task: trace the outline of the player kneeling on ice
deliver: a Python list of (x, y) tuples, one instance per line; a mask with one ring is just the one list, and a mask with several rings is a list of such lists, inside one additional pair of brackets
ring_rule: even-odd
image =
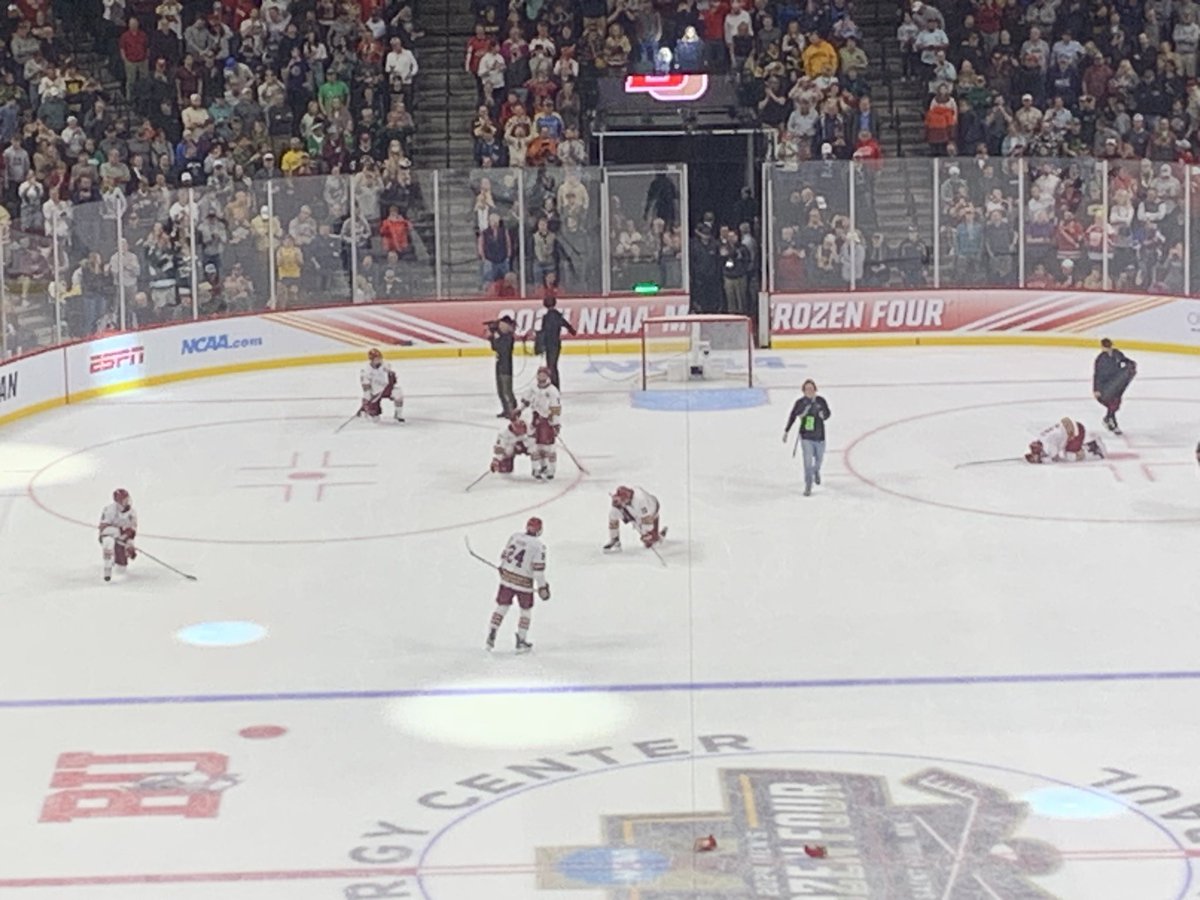
[(540, 367), (537, 372), (537, 383), (528, 390), (522, 400), (522, 406), (533, 410), (533, 430), (534, 444), (530, 452), (532, 459), (534, 478), (541, 480), (551, 480), (555, 476), (557, 455), (554, 447), (560, 430), (561, 402), (560, 391), (551, 383), (551, 371), (546, 367)]
[(520, 609), (516, 641), (516, 651), (521, 654), (532, 649), (532, 644), (527, 640), (532, 614), (534, 588), (543, 601), (550, 600), (550, 589), (546, 579), (546, 548), (540, 538), (543, 528), (541, 518), (533, 517), (527, 521), (525, 531), (512, 534), (502, 552), (498, 568), (500, 584), (496, 598), (496, 608), (492, 614), (486, 644), (489, 650), (494, 649), (497, 632), (515, 599)]
[(621, 548), (619, 533), (619, 527), (622, 521), (633, 526), (637, 531), (644, 546), (650, 548), (656, 546), (667, 535), (667, 527), (660, 528), (659, 516), (660, 506), (658, 499), (642, 489), (623, 486), (619, 486), (611, 498), (612, 502), (609, 514), (609, 542), (602, 548), (608, 552), (618, 552)]
[(490, 471), (494, 473), (508, 474), (514, 471), (515, 456), (522, 454), (529, 454), (532, 442), (528, 434), (528, 428), (518, 412), (514, 412), (508, 425), (498, 434), (494, 448)]
[(386, 399), (391, 400), (394, 405), (394, 415), (397, 422), (404, 423), (403, 412), (404, 398), (394, 370), (384, 360), (381, 352), (377, 349), (371, 349), (368, 354), (368, 366), (362, 370), (360, 380), (363, 393), (363, 400), (359, 415), (365, 415), (373, 421), (379, 421), (382, 411), (382, 401)]
[(110, 582), (114, 563), (123, 570), (137, 556), (134, 544), (137, 528), (137, 516), (132, 506), (129, 492), (124, 489), (116, 489), (113, 494), (113, 502), (103, 509), (99, 525), (99, 541), (102, 546), (105, 582)]
[(1089, 457), (1103, 459), (1106, 455), (1106, 449), (1101, 439), (1097, 436), (1089, 436), (1083, 424), (1065, 417), (1056, 424), (1042, 431), (1037, 439), (1031, 443), (1025, 458), (1028, 462), (1038, 464), (1046, 462), (1081, 461)]

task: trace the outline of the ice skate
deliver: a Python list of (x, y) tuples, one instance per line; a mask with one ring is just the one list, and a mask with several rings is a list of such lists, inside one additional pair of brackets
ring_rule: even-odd
[(621, 543), (619, 537), (617, 537), (612, 539), (602, 547), (603, 552), (614, 553), (621, 551)]
[(812, 492), (812, 485), (806, 485), (803, 493), (805, 497), (811, 496)]
[(519, 636), (516, 636), (515, 647), (516, 653), (521, 654), (529, 652), (533, 649), (533, 644)]
[(490, 651), (494, 649), (497, 633), (495, 628), (489, 630), (486, 642), (486, 648)]

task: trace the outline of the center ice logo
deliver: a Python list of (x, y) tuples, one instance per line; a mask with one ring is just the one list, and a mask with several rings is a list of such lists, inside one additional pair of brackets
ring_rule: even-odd
[[(893, 806), (886, 777), (830, 771), (734, 769), (720, 772), (727, 812), (602, 817), (606, 847), (540, 847), (537, 852), (538, 888), (545, 890), (609, 888), (609, 898), (627, 900), (634, 885), (658, 900), (691, 900), (699, 895), (738, 898), (806, 896), (964, 900), (990, 897), (1053, 898), (1030, 879), (1055, 872), (1062, 859), (1057, 849), (1043, 842), (1013, 836), (1028, 809), (995, 787), (940, 768), (929, 768), (904, 779), (901, 784), (931, 796), (928, 804)], [(715, 835), (717, 851), (700, 855), (690, 852), (696, 835)], [(804, 848), (815, 843), (827, 849), (826, 857), (812, 857)]]

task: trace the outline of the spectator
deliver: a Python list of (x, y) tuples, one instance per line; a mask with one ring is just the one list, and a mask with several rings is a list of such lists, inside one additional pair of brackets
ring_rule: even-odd
[(947, 85), (941, 84), (929, 106), (925, 118), (926, 139), (931, 145), (934, 155), (946, 156), (947, 146), (956, 136), (957, 126), (957, 105), (951, 96)]
[(380, 224), (379, 231), (385, 253), (395, 252), (401, 259), (413, 256), (413, 250), (410, 237), (411, 223), (401, 213), (400, 207), (396, 205), (390, 205), (388, 215)]

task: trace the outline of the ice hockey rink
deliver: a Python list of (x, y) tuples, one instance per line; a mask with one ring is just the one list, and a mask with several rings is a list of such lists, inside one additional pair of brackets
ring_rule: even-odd
[[(1200, 434), (1200, 373), (1194, 358), (1131, 352), (1140, 364), (1105, 463), (961, 465), (1020, 455), (1034, 434), (1066, 415), (1099, 429), (1088, 348), (912, 348), (761, 351), (755, 370), (765, 403), (721, 412), (634, 409), (636, 359), (565, 356), (563, 437), (588, 472), (561, 454), (554, 482), (493, 475), (464, 490), (487, 466), (497, 422), (489, 359), (395, 362), (408, 397), (406, 425), (343, 422), (357, 405), (357, 365), (292, 369), (177, 383), (68, 407), (6, 427), (0, 445), (0, 895), (61, 900), (324, 900), (407, 897), (435, 900), (663, 900), (788, 897), (1175, 900), (1200, 896), (1193, 868), (1200, 841), (1200, 659), (1200, 478), (1193, 451)], [(534, 611), (531, 655), (514, 655), (510, 614), (494, 654), (483, 649), (496, 575), (467, 554), (463, 537), (488, 558), (534, 513), (544, 519), (553, 597)], [(805, 499), (800, 461), (780, 439), (788, 409), (809, 376), (832, 406), (824, 484)], [(140, 517), (139, 546), (198, 579), (190, 582), (142, 557), (106, 586), (94, 524), (116, 486), (129, 488)], [(623, 554), (603, 556), (609, 493), (622, 482), (642, 486), (662, 500), (665, 566), (626, 534)], [(535, 363), (518, 361), (517, 388), (532, 381)], [(711, 835), (718, 849), (696, 854), (695, 838)]]

